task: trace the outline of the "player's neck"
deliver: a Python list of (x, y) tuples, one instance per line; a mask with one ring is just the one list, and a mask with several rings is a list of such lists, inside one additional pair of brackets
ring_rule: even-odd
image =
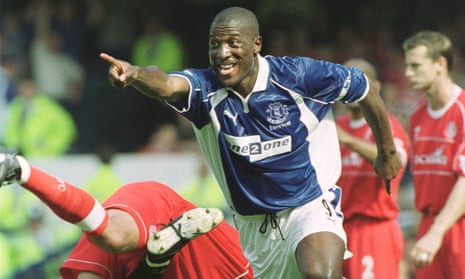
[(434, 110), (438, 110), (442, 108), (450, 102), (456, 95), (457, 85), (449, 78), (437, 83), (435, 87), (430, 90), (429, 94), (427, 94), (430, 107)]

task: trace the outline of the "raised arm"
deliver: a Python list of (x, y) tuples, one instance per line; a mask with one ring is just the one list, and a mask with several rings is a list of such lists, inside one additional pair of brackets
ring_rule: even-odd
[(120, 88), (131, 85), (139, 91), (149, 97), (159, 100), (165, 100), (174, 102), (187, 100), (190, 89), (190, 86), (187, 80), (181, 77), (174, 76), (170, 76), (156, 66), (139, 67), (123, 60), (117, 59), (105, 53), (101, 53), (100, 57), (110, 64), (109, 75), (110, 83), (114, 86)]
[(389, 181), (394, 178), (402, 167), (402, 162), (400, 157), (396, 151), (396, 149), (391, 130), (387, 112), (384, 103), (379, 94), (379, 87), (374, 83), (370, 82), (370, 87), (369, 92), (365, 98), (360, 103), (360, 107), (367, 121), (371, 128), (377, 144), (377, 156), (374, 165), (374, 169), (377, 175), (381, 176), (385, 179), (386, 189), (390, 194)]

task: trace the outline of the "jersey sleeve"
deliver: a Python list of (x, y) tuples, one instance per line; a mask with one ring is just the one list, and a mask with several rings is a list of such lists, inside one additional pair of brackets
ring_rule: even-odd
[(208, 100), (208, 93), (217, 90), (221, 85), (210, 69), (189, 69), (182, 71), (176, 71), (169, 74), (182, 77), (186, 79), (190, 86), (190, 93), (187, 101), (181, 102), (166, 102), (166, 104), (182, 115), (187, 118), (199, 129), (209, 122), (209, 114), (210, 104)]
[(326, 61), (312, 59), (303, 57), (304, 58), (300, 58), (300, 67), (303, 74), (300, 75), (303, 80), (299, 83), (306, 85), (306, 91), (309, 95), (309, 97), (330, 103), (336, 101), (340, 101), (344, 103), (358, 102), (364, 98), (368, 92), (369, 87), (368, 80), (364, 74), (360, 69)]

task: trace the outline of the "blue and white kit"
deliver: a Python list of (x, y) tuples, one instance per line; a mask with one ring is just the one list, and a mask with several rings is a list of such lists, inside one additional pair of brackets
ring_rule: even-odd
[(324, 61), (301, 57), (286, 57), (260, 56), (258, 77), (251, 94), (244, 98), (231, 88), (225, 88), (220, 82), (211, 68), (203, 69), (189, 69), (169, 74), (182, 76), (189, 81), (191, 88), (190, 95), (187, 102), (168, 104), (192, 121), (199, 144), (232, 209), (242, 215), (250, 215), (274, 213), (289, 208), (300, 206), (321, 196), (324, 190), (334, 185), (339, 178), (341, 166), (338, 143), (331, 105), (338, 100), (344, 103), (357, 102), (364, 98), (368, 91), (368, 83), (364, 74), (358, 69)]

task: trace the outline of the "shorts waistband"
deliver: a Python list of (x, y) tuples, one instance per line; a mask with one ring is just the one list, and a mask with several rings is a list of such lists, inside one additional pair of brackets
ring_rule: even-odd
[(234, 212), (234, 214), (235, 218), (239, 218), (239, 219), (251, 221), (262, 220), (269, 214), (274, 214), (279, 217), (281, 215), (285, 214), (293, 209), (294, 208), (289, 208), (277, 212), (273, 212), (260, 214), (252, 215), (241, 215), (236, 212)]

